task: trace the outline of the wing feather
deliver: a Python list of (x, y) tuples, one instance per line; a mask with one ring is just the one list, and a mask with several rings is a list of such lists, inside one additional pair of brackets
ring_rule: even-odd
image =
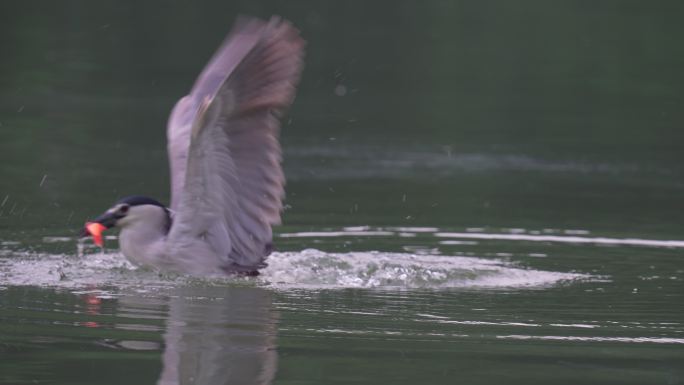
[(179, 101), (172, 112), (167, 133), (172, 180), (172, 210), (176, 211), (168, 239), (172, 251), (199, 252), (203, 247), (193, 245), (204, 242), (226, 268), (238, 270), (259, 267), (269, 252), (272, 239), (271, 225), (280, 223), (285, 180), (281, 165), (281, 150), (279, 142), (279, 119), (292, 102), (302, 65), (304, 43), (296, 29), (286, 22), (274, 17), (268, 22), (251, 19), (241, 19), (198, 78), (190, 94)]

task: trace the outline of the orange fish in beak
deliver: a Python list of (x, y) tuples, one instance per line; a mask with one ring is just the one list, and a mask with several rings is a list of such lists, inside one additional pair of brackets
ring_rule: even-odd
[(108, 228), (101, 223), (95, 222), (87, 222), (85, 225), (85, 229), (87, 233), (86, 235), (91, 235), (93, 239), (94, 243), (100, 247), (104, 247), (102, 232)]

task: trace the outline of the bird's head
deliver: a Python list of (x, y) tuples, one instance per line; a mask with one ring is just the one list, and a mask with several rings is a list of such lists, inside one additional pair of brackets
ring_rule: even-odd
[(154, 199), (142, 196), (129, 196), (119, 200), (110, 208), (93, 220), (86, 223), (80, 234), (81, 237), (92, 236), (94, 243), (101, 247), (103, 246), (102, 232), (113, 227), (123, 228), (132, 224), (143, 222), (152, 218), (156, 218), (162, 212), (170, 224), (170, 218), (168, 210), (166, 207)]

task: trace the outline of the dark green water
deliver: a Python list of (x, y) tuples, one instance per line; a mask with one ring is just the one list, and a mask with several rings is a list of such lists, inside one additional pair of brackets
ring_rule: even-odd
[[(0, 384), (330, 384), (334, 383), (453, 384), (678, 384), (684, 381), (684, 90), (684, 5), (674, 1), (432, 1), (303, 1), (225, 2), (39, 1), (0, 4)], [(276, 229), (276, 251), (260, 279), (202, 280), (159, 274), (134, 268), (116, 251), (116, 240), (109, 240), (104, 253), (88, 246), (79, 256), (74, 235), (80, 225), (122, 195), (143, 194), (168, 200), (165, 125), (170, 107), (183, 95), (239, 13), (266, 16), (279, 13), (297, 25), (308, 42), (305, 73), (297, 99), (282, 132), (288, 188), (284, 225)]]

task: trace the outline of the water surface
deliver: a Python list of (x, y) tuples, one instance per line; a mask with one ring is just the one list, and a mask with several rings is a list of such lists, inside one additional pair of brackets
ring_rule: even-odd
[[(0, 17), (0, 42), (7, 52), (0, 61), (0, 384), (219, 384), (452, 383), (675, 384), (684, 382), (684, 227), (680, 214), (684, 209), (682, 35), (680, 2), (504, 2), (306, 2), (103, 3), (73, 2), (4, 5)], [(238, 13), (284, 15), (298, 26), (309, 43), (306, 69), (298, 97), (282, 131), (288, 185), (284, 225), (275, 229), (276, 250), (260, 277), (199, 279), (136, 268), (119, 255), (114, 233), (103, 251), (74, 238), (80, 225), (123, 195), (144, 194), (168, 201), (164, 126), (171, 106), (187, 89)]]

